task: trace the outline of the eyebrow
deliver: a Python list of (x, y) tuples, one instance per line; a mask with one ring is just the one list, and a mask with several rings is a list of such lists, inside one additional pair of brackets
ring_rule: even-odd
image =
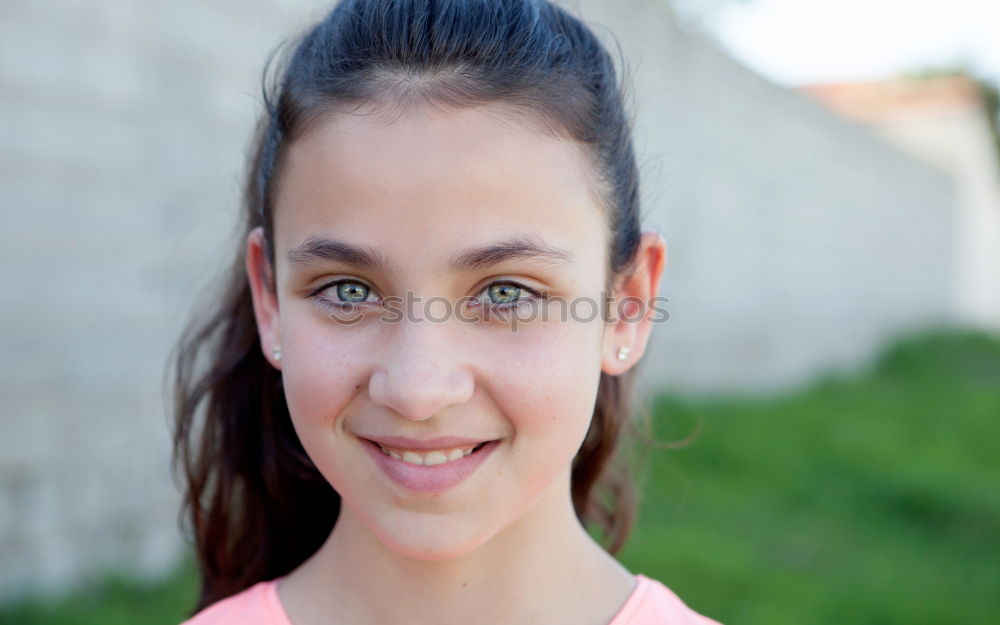
[(310, 236), (287, 254), (287, 260), (291, 265), (304, 266), (325, 262), (338, 262), (371, 270), (384, 272), (391, 269), (391, 264), (386, 258), (373, 248), (352, 245), (343, 241), (320, 236)]
[[(454, 255), (448, 264), (453, 271), (468, 271), (481, 269), (507, 261), (522, 260), (560, 265), (571, 264), (573, 255), (565, 250), (547, 245), (531, 236), (519, 236), (480, 247), (464, 250)], [(287, 254), (288, 262), (293, 265), (302, 266), (325, 262), (337, 262), (387, 274), (393, 267), (392, 263), (374, 248), (354, 245), (340, 240), (319, 236), (311, 236)]]
[(522, 236), (501, 241), (482, 247), (469, 249), (456, 254), (452, 259), (450, 265), (452, 269), (459, 271), (466, 271), (485, 268), (505, 261), (522, 260), (560, 265), (571, 264), (573, 255), (567, 251), (547, 245), (531, 236)]

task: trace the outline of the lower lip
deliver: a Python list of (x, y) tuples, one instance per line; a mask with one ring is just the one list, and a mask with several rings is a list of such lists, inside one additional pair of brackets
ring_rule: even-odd
[(364, 446), (378, 467), (390, 478), (398, 484), (412, 491), (424, 493), (439, 493), (455, 486), (470, 476), (487, 458), (499, 444), (499, 440), (488, 442), (479, 450), (457, 460), (431, 466), (412, 464), (384, 454), (376, 443), (361, 438)]

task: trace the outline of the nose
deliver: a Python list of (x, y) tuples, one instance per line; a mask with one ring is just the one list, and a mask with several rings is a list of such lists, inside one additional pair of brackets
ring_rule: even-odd
[(464, 360), (460, 348), (463, 340), (449, 331), (451, 323), (422, 320), (406, 320), (392, 329), (393, 335), (388, 345), (381, 363), (373, 370), (369, 383), (369, 394), (373, 402), (391, 409), (403, 417), (415, 421), (426, 420), (449, 406), (461, 404), (469, 400), (474, 392), (474, 375)]

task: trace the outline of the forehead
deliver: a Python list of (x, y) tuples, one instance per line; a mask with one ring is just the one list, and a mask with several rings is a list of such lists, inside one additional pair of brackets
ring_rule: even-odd
[(583, 248), (599, 255), (604, 251), (605, 216), (595, 189), (587, 155), (578, 142), (557, 137), (497, 106), (445, 110), (428, 105), (412, 106), (391, 121), (373, 114), (337, 113), (324, 117), (289, 147), (277, 190), (274, 221), (277, 252), (289, 250), (311, 236), (324, 235), (382, 246), (390, 257), (395, 250), (414, 252), (407, 243), (419, 238), (422, 252), (453, 249), (512, 235), (537, 237), (553, 247)]

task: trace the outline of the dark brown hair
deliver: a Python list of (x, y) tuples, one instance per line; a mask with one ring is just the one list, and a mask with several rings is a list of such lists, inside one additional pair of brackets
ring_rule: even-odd
[[(297, 42), (290, 56), (264, 91), (264, 109), (251, 150), (237, 248), (210, 305), (189, 323), (172, 356), (175, 467), (185, 487), (184, 517), (194, 541), (202, 581), (197, 610), (259, 582), (286, 574), (310, 557), (328, 536), (339, 514), (340, 498), (311, 462), (294, 432), (283, 392), (281, 374), (262, 355), (241, 247), (251, 229), (264, 227), (266, 255), (274, 267), (273, 200), (286, 147), (324, 114), (368, 103), (397, 105), (425, 101), (457, 106), (498, 103), (529, 113), (587, 148), (608, 215), (607, 280), (628, 273), (639, 245), (638, 176), (622, 89), (610, 54), (583, 22), (545, 0), (344, 0)], [(601, 375), (592, 423), (572, 466), (572, 499), (577, 515), (586, 526), (599, 528), (605, 548), (613, 554), (621, 549), (633, 525), (637, 500), (624, 443), (629, 429), (638, 432), (630, 404), (634, 368), (620, 376)]]

